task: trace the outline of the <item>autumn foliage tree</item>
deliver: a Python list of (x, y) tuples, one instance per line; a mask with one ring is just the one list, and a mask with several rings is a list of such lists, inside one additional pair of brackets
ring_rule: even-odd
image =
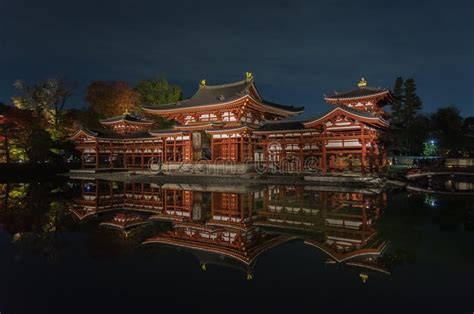
[(0, 152), (3, 148), (3, 152), (4, 156), (0, 156), (0, 161), (1, 163), (4, 158), (6, 163), (10, 163), (9, 149), (8, 142), (8, 123), (6, 119), (2, 114), (6, 111), (8, 110), (8, 106), (2, 103), (0, 103)]
[(11, 160), (16, 162), (21, 161), (28, 161), (34, 163), (47, 161), (51, 155), (52, 142), (49, 134), (44, 127), (44, 124), (36, 116), (34, 111), (14, 107), (3, 113), (7, 122), (6, 128), (4, 128), (4, 135), (8, 144), (8, 161)]
[(135, 110), (138, 104), (138, 94), (126, 82), (120, 81), (94, 81), (87, 87), (86, 100), (90, 105), (93, 111), (100, 117), (109, 117), (122, 114), (126, 111), (131, 111)]

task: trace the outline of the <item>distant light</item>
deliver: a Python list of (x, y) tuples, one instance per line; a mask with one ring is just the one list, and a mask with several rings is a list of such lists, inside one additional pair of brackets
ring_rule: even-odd
[(424, 203), (429, 206), (434, 208), (437, 207), (437, 200), (431, 196), (430, 195), (426, 195), (424, 199)]

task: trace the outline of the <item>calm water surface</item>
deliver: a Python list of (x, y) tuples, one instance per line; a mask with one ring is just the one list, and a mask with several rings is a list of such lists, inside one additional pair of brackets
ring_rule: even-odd
[(213, 313), (299, 313), (303, 312), (340, 313), (472, 313), (474, 309), (474, 198), (469, 196), (434, 196), (397, 190), (354, 190), (339, 188), (280, 186), (208, 186), (167, 184), (163, 185), (86, 180), (44, 182), (0, 183), (0, 310), (1, 314), (18, 313), (159, 313), (187, 311)]

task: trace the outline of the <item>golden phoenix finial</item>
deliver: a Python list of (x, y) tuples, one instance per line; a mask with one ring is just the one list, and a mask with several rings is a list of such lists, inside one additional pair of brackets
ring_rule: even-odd
[(199, 86), (201, 88), (205, 86), (206, 86), (206, 79), (202, 79)]
[(252, 72), (247, 72), (245, 73), (246, 75), (246, 80), (249, 81), (253, 80), (253, 76)]
[(361, 79), (358, 84), (358, 87), (366, 87), (367, 85), (367, 80), (366, 82), (365, 78), (361, 78)]

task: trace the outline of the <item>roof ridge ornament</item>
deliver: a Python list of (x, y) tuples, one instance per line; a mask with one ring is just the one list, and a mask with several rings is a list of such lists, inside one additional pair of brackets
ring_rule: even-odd
[(199, 88), (201, 88), (205, 86), (206, 86), (206, 79), (202, 79), (199, 85)]
[(125, 112), (124, 110), (123, 115), (128, 115), (129, 113), (128, 108), (125, 108)]
[(358, 84), (358, 87), (361, 88), (365, 88), (367, 85), (367, 80), (366, 82), (365, 78), (362, 77)]
[(249, 82), (253, 80), (254, 78), (253, 74), (251, 73), (253, 72), (247, 72), (245, 73), (246, 77), (246, 81)]

